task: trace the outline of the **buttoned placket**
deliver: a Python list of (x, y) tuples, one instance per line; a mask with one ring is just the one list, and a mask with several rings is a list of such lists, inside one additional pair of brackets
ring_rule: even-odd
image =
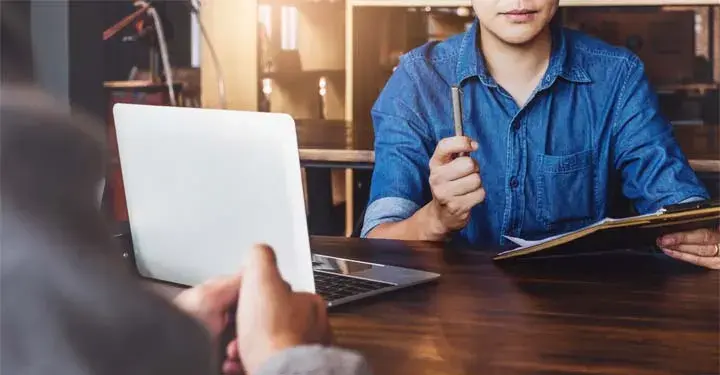
[[(521, 233), (525, 209), (525, 187), (528, 164), (527, 129), (527, 117), (534, 101), (539, 94), (549, 88), (554, 80), (552, 75), (546, 75), (523, 106), (519, 107), (510, 94), (490, 78), (491, 85), (486, 85), (488, 90), (495, 90), (502, 98), (501, 102), (509, 109), (508, 113), (515, 113), (507, 127), (508, 132), (506, 162), (507, 167), (505, 176), (506, 184), (505, 189), (506, 203), (503, 217), (502, 230), (502, 235), (516, 236)], [(506, 241), (501, 238), (502, 243)]]

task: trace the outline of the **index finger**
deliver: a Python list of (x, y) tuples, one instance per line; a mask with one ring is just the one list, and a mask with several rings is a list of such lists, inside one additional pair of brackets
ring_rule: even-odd
[(200, 288), (204, 289), (208, 298), (212, 300), (213, 304), (217, 306), (228, 307), (235, 302), (236, 303), (242, 280), (242, 275), (239, 273), (233, 276), (219, 278), (213, 279), (201, 284)]
[(227, 345), (226, 350), (226, 357), (232, 360), (236, 360), (240, 358), (238, 347), (238, 343), (237, 338), (235, 338)]
[(692, 231), (671, 234), (664, 236), (660, 239), (660, 246), (674, 246), (684, 244), (713, 245), (720, 242), (720, 233), (707, 229), (700, 229)]
[(430, 164), (435, 165), (444, 164), (452, 160), (454, 155), (465, 152), (470, 152), (478, 149), (478, 143), (465, 136), (453, 136), (455, 137), (450, 137), (440, 140), (431, 159)]

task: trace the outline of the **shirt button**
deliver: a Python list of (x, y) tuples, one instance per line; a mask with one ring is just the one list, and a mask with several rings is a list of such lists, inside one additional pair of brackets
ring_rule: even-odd
[(519, 130), (520, 126), (520, 122), (519, 121), (515, 121), (514, 123), (513, 121), (512, 127), (515, 131)]
[(513, 188), (517, 188), (519, 184), (519, 183), (516, 177), (512, 177), (510, 180), (510, 187)]

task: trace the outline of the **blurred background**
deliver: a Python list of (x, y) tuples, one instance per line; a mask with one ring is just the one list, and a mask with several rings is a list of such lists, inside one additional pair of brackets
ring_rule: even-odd
[[(68, 100), (68, 109), (81, 108), (103, 119), (112, 153), (114, 149), (113, 124), (110, 108), (116, 102), (132, 102), (289, 113), (296, 119), (305, 182), (310, 234), (355, 235), (366, 203), (374, 159), (370, 108), (404, 52), (431, 40), (440, 40), (464, 31), (475, 17), (467, 0), (205, 0), (199, 16), (191, 10), (200, 5), (186, 0), (155, 1), (145, 4), (122, 0), (89, 1), (61, 0), (2, 0), (0, 12), (12, 11), (22, 32), (33, 43), (27, 57), (33, 64), (35, 78), (44, 88)], [(660, 98), (663, 114), (672, 122), (676, 136), (696, 171), (715, 197), (720, 195), (720, 0), (562, 0), (557, 21), (636, 52), (644, 62), (649, 77)], [(127, 220), (121, 177), (116, 155), (111, 160), (105, 199), (107, 211), (117, 221)], [(172, 81), (170, 85), (154, 18), (146, 10), (147, 4), (156, 11), (165, 40)], [(171, 100), (168, 86), (174, 87)]]

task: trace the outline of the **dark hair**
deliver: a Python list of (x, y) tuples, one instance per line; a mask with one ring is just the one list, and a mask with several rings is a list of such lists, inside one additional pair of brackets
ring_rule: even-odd
[(27, 221), (79, 237), (95, 236), (96, 241), (107, 235), (104, 219), (99, 210), (98, 195), (106, 161), (103, 128), (92, 118), (75, 109), (71, 112), (66, 104), (61, 103), (34, 85), (32, 44), (29, 36), (30, 0), (0, 0), (0, 25), (2, 76), (0, 84), (0, 191), (3, 219), (19, 221)]
[[(206, 331), (190, 317), (181, 313), (167, 301), (137, 284), (137, 279), (128, 274), (128, 268), (110, 238), (96, 206), (95, 189), (102, 173), (104, 162), (102, 140), (92, 129), (102, 129), (86, 118), (73, 114), (37, 89), (27, 86), (3, 85), (0, 103), (0, 188), (2, 220), (0, 235), (2, 242), (2, 337), (0, 349), (4, 373), (46, 374), (49, 362), (57, 373), (68, 373), (78, 368), (88, 368), (94, 373), (115, 375), (137, 373), (202, 373), (212, 369), (211, 348)], [(42, 357), (43, 361), (33, 360), (35, 355)], [(64, 350), (56, 350), (60, 342)]]
[(17, 214), (62, 226), (66, 230), (92, 230), (93, 225), (98, 233), (104, 231), (104, 224), (97, 205), (98, 187), (103, 175), (105, 163), (104, 141), (99, 128), (89, 117), (70, 114), (68, 110), (57, 104), (54, 99), (31, 86), (3, 84), (0, 94), (0, 183), (0, 194), (2, 198), (3, 216), (11, 209)]
[(62, 212), (96, 210), (95, 189), (101, 178), (105, 161), (103, 136), (99, 133), (103, 127), (97, 125), (90, 118), (78, 113), (73, 115), (62, 105), (33, 85), (33, 56), (29, 30), (30, 16), (30, 0), (1, 0), (0, 5), (0, 24), (2, 81), (0, 85), (0, 173), (3, 204), (10, 204), (19, 208), (58, 214)]

